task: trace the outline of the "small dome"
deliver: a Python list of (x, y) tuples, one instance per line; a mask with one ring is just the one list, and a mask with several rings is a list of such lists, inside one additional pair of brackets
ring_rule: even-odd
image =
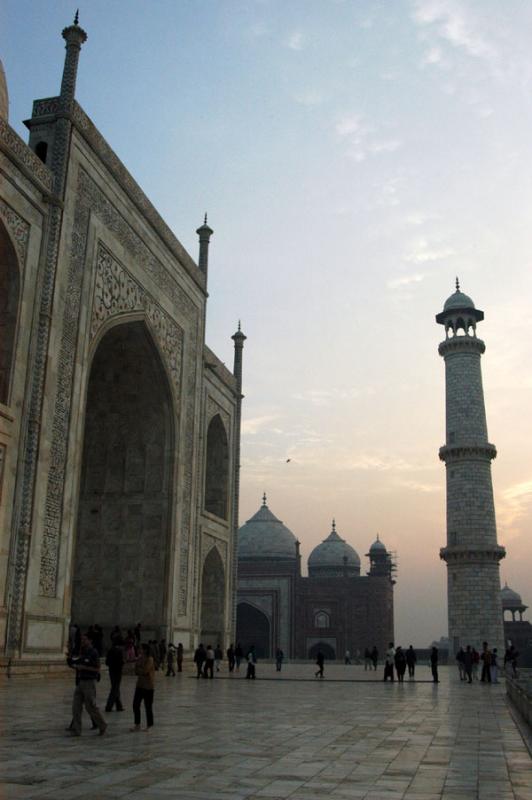
[(4, 118), (7, 123), (9, 114), (9, 98), (6, 78), (5, 73), (2, 62), (0, 60), (0, 118)]
[(501, 592), (501, 596), (503, 608), (511, 608), (520, 607), (523, 605), (521, 596), (516, 592), (511, 589), (506, 583)]
[(296, 538), (292, 532), (271, 512), (266, 504), (266, 495), (264, 494), (262, 507), (238, 530), (238, 560), (285, 559), (297, 560), (296, 548)]
[(457, 289), (445, 302), (444, 305), (444, 311), (452, 310), (453, 308), (458, 309), (476, 309), (473, 300), (468, 296)]
[(346, 574), (351, 577), (360, 575), (360, 559), (356, 551), (337, 534), (335, 522), (333, 519), (332, 530), (328, 537), (313, 550), (308, 559), (308, 565), (309, 577), (338, 577)]
[(377, 534), (377, 538), (373, 543), (370, 548), (370, 554), (379, 553), (379, 552), (383, 553), (387, 552), (386, 548), (382, 541), (380, 541), (379, 537)]

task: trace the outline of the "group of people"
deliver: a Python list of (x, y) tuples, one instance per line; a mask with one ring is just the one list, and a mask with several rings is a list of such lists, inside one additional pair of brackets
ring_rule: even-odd
[[(209, 643), (206, 648), (201, 642), (194, 652), (193, 660), (196, 667), (196, 675), (197, 679), (204, 678), (214, 678), (214, 672), (220, 672), (221, 664), (223, 657), (223, 652), (219, 642), (214, 649)], [(240, 643), (237, 643), (236, 648), (232, 642), (226, 651), (226, 655), (228, 663), (228, 671), (231, 673), (240, 671), (240, 666), (244, 656), (244, 652)], [(254, 679), (256, 674), (255, 667), (257, 660), (255, 646), (251, 645), (247, 652), (246, 657), (247, 667), (246, 678), (250, 678)]]
[(364, 667), (365, 671), (373, 669), (375, 672), (377, 669), (379, 654), (378, 650), (375, 645), (370, 651), (370, 647), (366, 647), (364, 653)]
[[(490, 649), (488, 643), (484, 640), (480, 654), (472, 645), (467, 645), (465, 649), (461, 646), (456, 657), (460, 680), (466, 681), (470, 684), (478, 678), (479, 667), (482, 663), (480, 683), (498, 683), (499, 668), (498, 651), (496, 647)], [(513, 645), (509, 643), (504, 656), (504, 667), (514, 678), (517, 674), (517, 665), (518, 653)]]
[[(398, 682), (402, 683), (407, 669), (409, 678), (414, 678), (417, 661), (417, 654), (411, 644), (406, 651), (399, 645), (395, 648), (393, 642), (390, 642), (385, 654), (384, 671), (383, 681), (389, 680), (394, 681), (394, 668), (397, 675)], [(439, 683), (438, 672), (438, 651), (436, 647), (432, 647), (430, 659), (433, 681)]]

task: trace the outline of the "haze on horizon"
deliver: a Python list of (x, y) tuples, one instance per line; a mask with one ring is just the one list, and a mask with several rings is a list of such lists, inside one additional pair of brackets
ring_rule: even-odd
[[(232, 334), (240, 317), (245, 334), (241, 496), (241, 524), (256, 511), (266, 490), (270, 508), (300, 538), (304, 562), (314, 546), (327, 536), (334, 516), (340, 533), (364, 556), (377, 533), (398, 558), (395, 610), (397, 643), (424, 646), (446, 633), (446, 569), (438, 554), (445, 541), (445, 473), (436, 453), (444, 440), (444, 366), (436, 348), (444, 333), (433, 318), (454, 288), (455, 275), (486, 316), (477, 333), (487, 343), (482, 362), (489, 435), (499, 454), (492, 468), (500, 543), (508, 548), (500, 575), (531, 604), (532, 408), (532, 179), (532, 6), (512, 0), (399, 0), (395, 4), (365, 0), (236, 0), (151, 3), (95, 0), (80, 6), (80, 22), (90, 37), (81, 52), (77, 99), (193, 257), (197, 256), (196, 230), (206, 209), (214, 232), (210, 252), (208, 343), (232, 365)], [(58, 94), (64, 53), (61, 29), (72, 21), (73, 8), (65, 1), (4, 0), (0, 43), (10, 94), (10, 123), (24, 137), (33, 99)]]

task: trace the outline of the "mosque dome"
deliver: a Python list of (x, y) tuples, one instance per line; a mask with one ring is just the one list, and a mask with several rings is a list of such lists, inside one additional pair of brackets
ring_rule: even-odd
[(0, 118), (2, 118), (6, 121), (8, 121), (9, 109), (9, 98), (6, 78), (5, 73), (2, 62), (0, 60)]
[(508, 587), (507, 582), (501, 591), (501, 596), (502, 604), (504, 609), (521, 607), (523, 605), (521, 596), (516, 592), (509, 587)]
[(369, 553), (371, 555), (378, 553), (386, 553), (387, 551), (385, 546), (382, 541), (380, 541), (378, 534), (376, 539), (373, 543), (370, 548)]
[(271, 512), (266, 503), (266, 495), (264, 495), (262, 507), (238, 530), (238, 560), (260, 560), (265, 559), (280, 560), (291, 559), (295, 561), (297, 557), (296, 548), (296, 536)]
[(444, 311), (447, 311), (455, 309), (475, 309), (475, 305), (472, 299), (457, 288), (455, 292), (444, 302)]
[(360, 559), (356, 551), (337, 533), (335, 521), (333, 519), (331, 534), (312, 551), (308, 559), (308, 567), (309, 577), (338, 577), (346, 574), (351, 577), (360, 575)]

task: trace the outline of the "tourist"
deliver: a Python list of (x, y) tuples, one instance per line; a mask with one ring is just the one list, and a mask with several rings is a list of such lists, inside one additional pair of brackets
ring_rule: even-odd
[(385, 654), (384, 675), (383, 681), (386, 681), (389, 677), (392, 683), (394, 680), (394, 673), (395, 651), (393, 642), (390, 642), (387, 650)]
[(111, 686), (105, 709), (106, 712), (111, 712), (116, 704), (116, 711), (123, 711), (123, 708), (120, 695), (120, 690), (124, 660), (122, 640), (115, 636), (106, 657), (106, 664), (108, 668), (110, 681)]
[(371, 657), (374, 669), (374, 671), (377, 671), (378, 659), (379, 655), (378, 650), (376, 646), (374, 646), (371, 652)]
[(77, 672), (77, 678), (73, 701), (73, 717), (71, 725), (72, 735), (81, 736), (82, 720), (82, 711), (84, 706), (92, 721), (98, 728), (101, 736), (105, 733), (107, 725), (96, 704), (96, 683), (100, 676), (100, 661), (98, 652), (93, 644), (92, 635), (84, 634), (81, 638), (81, 648), (79, 656), (67, 658), (67, 664)]
[(438, 668), (438, 648), (434, 645), (431, 650), (430, 659), (431, 669), (433, 681), (435, 683), (439, 683)]
[(474, 657), (473, 652), (470, 645), (467, 645), (464, 654), (464, 666), (465, 674), (469, 684), (473, 683), (472, 682), (472, 678), (473, 662)]
[(490, 672), (490, 678), (492, 683), (498, 683), (498, 673), (497, 648), (493, 648), (491, 657)]
[(177, 659), (177, 670), (180, 674), (182, 672), (184, 655), (184, 651), (183, 644), (179, 642), (177, 647), (177, 651), (176, 655)]
[(81, 632), (79, 626), (76, 624), (71, 624), (69, 630), (69, 636), (68, 649), (69, 655), (78, 655), (80, 651), (81, 643)]
[(110, 637), (111, 641), (111, 645), (113, 643), (115, 639), (120, 640), (121, 644), (123, 644), (123, 639), (121, 630), (119, 626), (115, 625), (111, 631)]
[(166, 662), (167, 650), (167, 646), (166, 639), (162, 638), (159, 643), (158, 648), (158, 660), (160, 665), (163, 666)]
[(141, 728), (141, 705), (143, 700), (145, 709), (147, 726), (145, 730), (149, 732), (154, 723), (153, 714), (154, 683), (155, 677), (155, 665), (153, 657), (151, 653), (152, 649), (149, 644), (142, 643), (140, 647), (140, 654), (135, 664), (135, 673), (137, 676), (137, 681), (133, 701), (134, 725), (130, 730), (137, 733)]
[(216, 672), (219, 672), (220, 670), (221, 661), (223, 660), (223, 652), (219, 643), (216, 646), (214, 653), (215, 666)]
[(240, 664), (243, 658), (243, 650), (239, 642), (238, 641), (235, 650), (235, 668), (238, 673), (240, 670)]
[(154, 667), (156, 671), (159, 669), (159, 646), (156, 640), (154, 639), (148, 641), (148, 645), (150, 653), (150, 655), (153, 659), (154, 663)]
[(126, 662), (131, 663), (135, 661), (137, 656), (137, 652), (135, 646), (135, 639), (133, 631), (129, 629), (127, 635), (125, 643), (125, 656)]
[(403, 651), (401, 646), (397, 646), (394, 658), (394, 662), (397, 674), (398, 681), (401, 683), (404, 682), (404, 676), (406, 669), (407, 663), (405, 654)]
[(345, 651), (344, 658), (344, 664), (347, 665), (351, 665), (351, 655), (349, 650), (348, 649)]
[(276, 662), (276, 671), (280, 672), (282, 668), (282, 664), (284, 659), (284, 655), (283, 650), (279, 647), (277, 647), (276, 652), (275, 658)]
[(406, 652), (406, 661), (408, 669), (409, 678), (413, 678), (415, 674), (415, 668), (417, 661), (417, 655), (415, 650), (414, 650), (412, 645), (410, 645)]
[(516, 678), (517, 676), (517, 659), (519, 655), (513, 644), (510, 644), (505, 653), (504, 662), (505, 670), (508, 675), (509, 671), (511, 677)]
[(256, 675), (256, 663), (257, 659), (256, 657), (255, 646), (251, 645), (246, 657), (247, 663), (247, 668), (246, 679), (255, 679)]
[(226, 652), (228, 663), (228, 669), (231, 674), (234, 670), (235, 664), (235, 653), (233, 644), (232, 642)]
[(206, 678), (210, 677), (212, 679), (214, 676), (214, 669), (215, 653), (211, 645), (208, 643), (206, 650), (205, 656), (205, 660), (203, 672), (203, 677)]
[(478, 674), (480, 659), (480, 655), (477, 650), (473, 646), (472, 651), (472, 662), (473, 660), (472, 669), (472, 676), (473, 680), (478, 680)]
[(103, 653), (103, 630), (100, 625), (96, 624), (93, 627), (94, 633), (93, 644), (99, 655), (101, 657)]
[(204, 647), (202, 643), (200, 643), (194, 654), (194, 663), (196, 664), (197, 674), (197, 679), (201, 678), (204, 663), (206, 658), (206, 652)]
[(460, 680), (465, 680), (466, 676), (464, 662), (465, 652), (461, 646), (458, 651), (456, 655), (456, 660), (458, 668)]
[(168, 646), (166, 658), (167, 662), (167, 667), (166, 676), (176, 676), (175, 669), (176, 649), (171, 641)]
[(318, 670), (315, 673), (315, 677), (319, 677), (320, 679), (324, 679), (324, 662), (325, 658), (323, 653), (320, 648), (317, 653), (316, 660), (316, 665), (318, 666)]
[(371, 672), (372, 664), (372, 657), (370, 649), (366, 647), (365, 649), (364, 656), (364, 665), (365, 671), (370, 670)]
[(492, 654), (488, 647), (488, 643), (484, 640), (482, 647), (482, 652), (480, 658), (482, 661), (481, 682), (491, 683), (491, 675), (490, 671)]

